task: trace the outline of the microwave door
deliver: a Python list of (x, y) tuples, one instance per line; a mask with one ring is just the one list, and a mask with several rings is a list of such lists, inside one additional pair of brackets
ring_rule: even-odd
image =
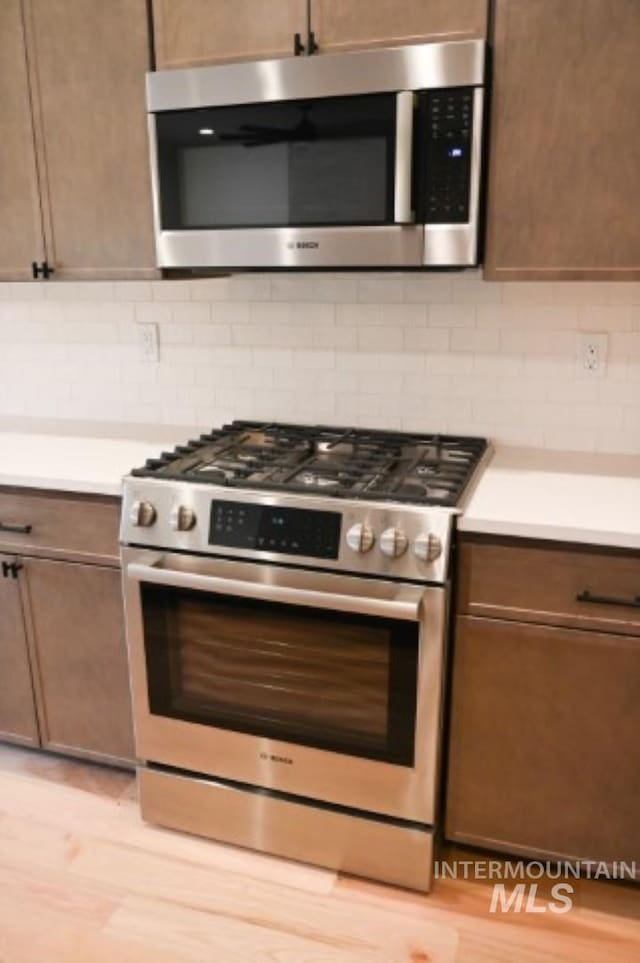
[(155, 170), (156, 232), (159, 264), (164, 267), (309, 267), (420, 266), (424, 229), (413, 224), (412, 179), (414, 97), (411, 91), (169, 112), (153, 115), (150, 130)]

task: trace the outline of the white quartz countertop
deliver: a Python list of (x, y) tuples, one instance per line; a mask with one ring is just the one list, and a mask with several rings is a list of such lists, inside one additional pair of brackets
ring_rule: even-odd
[(569, 453), (512, 448), (498, 448), (480, 478), (458, 522), (460, 531), (557, 540), (640, 549), (640, 456)]
[(0, 432), (0, 486), (15, 486), (107, 495), (121, 495), (121, 478), (132, 469), (143, 465), (147, 457), (157, 456), (162, 450), (174, 445), (176, 441), (151, 441), (124, 439), (82, 437), (62, 435)]

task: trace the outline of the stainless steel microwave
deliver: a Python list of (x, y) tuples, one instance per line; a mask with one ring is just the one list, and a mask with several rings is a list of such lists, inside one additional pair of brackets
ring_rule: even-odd
[(462, 267), (477, 263), (485, 64), (485, 42), (470, 40), (149, 73), (146, 78), (157, 259), (161, 268), (294, 269)]

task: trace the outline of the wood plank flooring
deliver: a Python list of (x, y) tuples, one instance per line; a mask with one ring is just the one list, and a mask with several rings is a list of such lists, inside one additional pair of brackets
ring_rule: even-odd
[[(566, 915), (521, 913), (489, 914), (492, 881), (436, 880), (432, 894), (424, 896), (144, 825), (139, 818), (133, 775), (12, 747), (0, 746), (0, 963), (444, 963), (614, 963), (640, 962), (640, 885), (584, 880), (577, 882), (573, 908)], [(468, 858), (470, 854), (449, 847), (444, 858)]]

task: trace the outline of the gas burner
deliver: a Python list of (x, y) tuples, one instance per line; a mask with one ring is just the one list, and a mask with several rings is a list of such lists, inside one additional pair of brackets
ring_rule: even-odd
[(297, 478), (305, 485), (311, 487), (315, 487), (323, 489), (339, 487), (340, 483), (339, 479), (332, 477), (319, 475), (310, 471), (303, 471)]
[(278, 492), (304, 492), (336, 498), (347, 498), (381, 502), (402, 502), (450, 507), (456, 506), (468, 481), (487, 447), (485, 439), (442, 435), (418, 435), (362, 429), (237, 421), (214, 431), (147, 462), (146, 467), (132, 471), (133, 476), (158, 478), (183, 482), (195, 481), (241, 489)]

